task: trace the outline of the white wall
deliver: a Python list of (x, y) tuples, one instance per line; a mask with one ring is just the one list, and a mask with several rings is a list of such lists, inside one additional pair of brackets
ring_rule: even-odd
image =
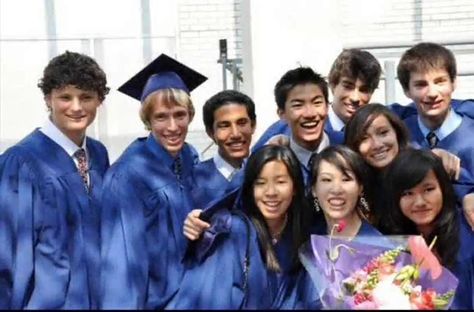
[(334, 58), (342, 48), (338, 18), (338, 1), (326, 0), (315, 1), (309, 0), (299, 0), (287, 1), (283, 0), (263, 1), (253, 1), (247, 0), (248, 7), (247, 17), (249, 17), (250, 37), (246, 37), (243, 46), (245, 51), (247, 44), (252, 48), (244, 54), (244, 66), (251, 63), (251, 68), (246, 68), (246, 76), (251, 85), (244, 84), (244, 89), (251, 93), (257, 106), (257, 137), (272, 123), (278, 119), (276, 112), (277, 108), (273, 95), (273, 89), (276, 83), (285, 72), (300, 65), (310, 66), (326, 77)]
[[(218, 39), (228, 39), (228, 58), (242, 58), (244, 81), (241, 89), (254, 98), (257, 105), (258, 126), (255, 140), (277, 118), (273, 92), (274, 85), (286, 71), (300, 65), (310, 66), (326, 76), (333, 61), (343, 47), (367, 47), (380, 61), (391, 60), (396, 63), (404, 50), (418, 40), (431, 40), (441, 42), (468, 41), (472, 44), (448, 45), (456, 53), (460, 75), (455, 96), (459, 98), (473, 98), (474, 79), (474, 68), (474, 2), (469, 0), (276, 0), (149, 0), (151, 22), (150, 31), (152, 56), (167, 52), (210, 78), (192, 94), (197, 113), (188, 138), (201, 152), (210, 142), (203, 130), (201, 111), (205, 100), (222, 89), (222, 66), (216, 62), (219, 57)], [(107, 73), (111, 90), (89, 134), (105, 141), (113, 161), (135, 137), (147, 134), (138, 118), (139, 103), (116, 91), (119, 86), (144, 65), (141, 0), (0, 0), (0, 153), (43, 123), (46, 113), (41, 93), (36, 85), (50, 57), (47, 38), (45, 6), (46, 1), (54, 2), (56, 21), (57, 52), (61, 53), (66, 49), (85, 52), (96, 58)], [(384, 102), (384, 81), (374, 95), (374, 101)], [(408, 102), (397, 83), (396, 100), (403, 103)], [(401, 48), (379, 48), (373, 47), (401, 43)], [(228, 88), (231, 88), (231, 76), (228, 74)], [(211, 149), (203, 158), (209, 157), (215, 149)]]

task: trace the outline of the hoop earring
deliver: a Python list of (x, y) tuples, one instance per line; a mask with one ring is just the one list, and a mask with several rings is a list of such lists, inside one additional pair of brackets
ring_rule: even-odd
[(320, 212), (321, 211), (321, 207), (319, 201), (317, 197), (314, 197), (313, 202), (313, 206), (316, 211), (316, 212)]
[(365, 196), (364, 193), (361, 193), (361, 195), (359, 201), (360, 206), (362, 211), (364, 215), (368, 216), (370, 213), (370, 209), (367, 201), (364, 196)]

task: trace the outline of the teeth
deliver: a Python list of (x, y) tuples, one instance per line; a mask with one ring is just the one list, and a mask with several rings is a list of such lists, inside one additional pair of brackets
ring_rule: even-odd
[(379, 160), (383, 159), (385, 158), (387, 153), (386, 152), (386, 151), (378, 153), (372, 155), (373, 158)]
[(264, 202), (265, 204), (266, 205), (270, 207), (274, 207), (278, 206), (279, 202)]
[(332, 205), (339, 206), (344, 205), (345, 201), (342, 199), (331, 199), (327, 201)]
[(301, 126), (307, 128), (305, 127), (309, 128), (312, 128), (317, 126), (318, 124), (318, 122), (304, 122), (306, 123), (302, 123)]

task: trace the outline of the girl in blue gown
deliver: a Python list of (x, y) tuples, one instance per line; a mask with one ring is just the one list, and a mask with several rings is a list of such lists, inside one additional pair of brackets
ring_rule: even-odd
[(170, 309), (269, 309), (281, 307), (294, 285), (301, 269), (298, 259), (298, 249), (309, 236), (309, 224), (312, 219), (310, 210), (305, 202), (303, 182), (298, 161), (289, 148), (278, 146), (265, 146), (250, 157), (246, 165), (239, 209), (223, 209), (219, 211), (219, 232), (205, 254), (190, 254), (186, 260), (187, 265), (185, 275), (177, 293), (166, 307)]
[(459, 212), (456, 208), (455, 192), (449, 178), (439, 158), (428, 151), (409, 149), (401, 152), (388, 168), (385, 178), (387, 199), (389, 204), (388, 208), (385, 228), (390, 229), (392, 234), (408, 235), (413, 234), (421, 234), (429, 245), (436, 236), (437, 240), (433, 248), (441, 264), (451, 270), (459, 280), (459, 283), (453, 303), (452, 308), (459, 309), (473, 309), (474, 297), (473, 283), (474, 269), (474, 252), (472, 247), (474, 242), (474, 236), (464, 219), (460, 217)]
[[(105, 74), (95, 61), (86, 55), (66, 51), (49, 62), (39, 86), (44, 94), (50, 115), (44, 126), (34, 131), (3, 154), (0, 161), (0, 309), (96, 309), (98, 305), (100, 266), (100, 234), (99, 230), (100, 206), (99, 202), (102, 188), (102, 178), (109, 165), (108, 154), (103, 144), (86, 136), (86, 129), (95, 118), (96, 111), (108, 92)], [(86, 170), (81, 177), (79, 162), (74, 155), (81, 147), (85, 152), (85, 164)]]
[[(370, 177), (367, 166), (362, 158), (355, 152), (344, 146), (339, 145), (328, 147), (314, 157), (312, 164), (311, 200), (316, 213), (311, 230), (311, 234), (328, 235), (349, 240), (360, 239), (366, 242), (370, 240), (379, 242), (383, 236), (368, 221), (371, 213), (370, 209), (371, 197), (370, 186)], [(302, 270), (298, 276), (294, 287), (288, 295), (282, 307), (288, 309), (312, 309), (321, 307), (318, 296), (318, 285), (311, 279), (308, 271)], [(334, 231), (342, 223), (346, 224), (341, 231)]]
[[(373, 178), (371, 190), (374, 194), (373, 213), (371, 223), (384, 233), (391, 229), (383, 229), (383, 219), (386, 218), (386, 211), (387, 203), (383, 188), (383, 173), (388, 166), (395, 158), (399, 152), (409, 147), (409, 131), (405, 124), (398, 116), (385, 106), (380, 104), (375, 103), (360, 108), (347, 123), (345, 137), (345, 144), (352, 149), (361, 155), (369, 166), (373, 174)], [(459, 164), (457, 157), (442, 149), (436, 148), (431, 151), (441, 157), (447, 171), (456, 170)]]

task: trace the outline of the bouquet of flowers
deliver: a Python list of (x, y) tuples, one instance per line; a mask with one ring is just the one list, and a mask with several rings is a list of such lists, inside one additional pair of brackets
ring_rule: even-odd
[(448, 270), (441, 266), (435, 255), (430, 251), (435, 239), (429, 248), (421, 236), (399, 236), (357, 237), (350, 241), (329, 236), (312, 235), (310, 242), (304, 246), (300, 252), (300, 257), (304, 266), (309, 273), (317, 289), (324, 308), (340, 309), (448, 309), (452, 302), (458, 282), (455, 276)]

